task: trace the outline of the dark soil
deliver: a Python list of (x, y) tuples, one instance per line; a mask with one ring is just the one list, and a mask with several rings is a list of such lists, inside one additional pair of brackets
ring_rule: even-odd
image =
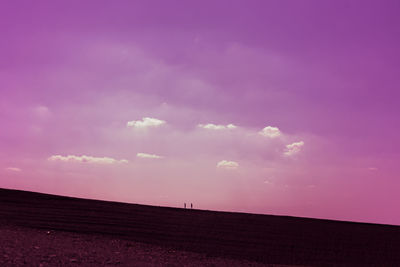
[[(64, 197), (13, 190), (0, 189), (0, 224), (35, 228), (43, 231), (20, 233), (16, 230), (15, 235), (25, 235), (27, 240), (35, 233), (42, 233), (49, 230), (51, 233), (72, 232), (68, 234), (62, 234), (66, 241), (61, 238), (50, 246), (46, 240), (42, 245), (31, 245), (41, 247), (57, 247), (66, 244), (78, 236), (90, 235), (89, 241), (84, 238), (78, 238), (85, 249), (79, 249), (74, 252), (85, 251), (91, 256), (76, 259), (89, 264), (85, 259), (98, 257), (97, 265), (107, 263), (113, 252), (118, 251), (124, 255), (120, 260), (121, 264), (137, 261), (143, 263), (153, 264), (147, 256), (141, 262), (139, 258), (129, 258), (132, 253), (124, 244), (134, 244), (132, 251), (146, 251), (144, 243), (151, 245), (157, 252), (154, 257), (158, 258), (155, 265), (177, 261), (178, 265), (201, 266), (207, 265), (220, 266), (228, 259), (239, 260), (226, 266), (233, 266), (255, 262), (270, 264), (277, 264), (319, 266), (400, 266), (400, 227), (396, 226), (290, 217), (195, 210), (159, 207), (82, 199)], [(14, 250), (23, 255), (28, 252), (21, 250), (25, 246), (27, 251), (34, 251), (23, 238), (20, 244), (14, 246)], [(101, 246), (97, 239), (116, 240), (116, 245), (111, 247), (112, 241), (103, 241), (108, 245)], [(190, 261), (179, 263), (182, 255), (191, 255)], [(181, 252), (177, 258), (166, 252), (171, 250)], [(60, 248), (51, 253), (58, 255), (66, 250)], [(90, 254), (90, 248), (100, 248), (99, 252)], [(138, 255), (146, 255), (152, 258), (151, 253), (138, 252)], [(13, 228), (2, 228), (2, 231), (14, 231)], [(74, 255), (62, 259), (63, 263), (69, 258), (75, 259)], [(220, 261), (212, 263), (210, 259)], [(197, 252), (192, 254), (186, 251)], [(190, 265), (193, 259), (194, 265)]]
[(274, 266), (243, 260), (215, 257), (209, 257), (204, 254), (176, 250), (158, 246), (123, 240), (101, 235), (79, 234), (80, 233), (51, 231), (7, 225), (0, 225), (0, 266), (37, 266), (41, 267), (50, 266), (154, 266), (185, 266), (189, 267), (206, 266), (252, 266), (256, 267), (267, 266)]

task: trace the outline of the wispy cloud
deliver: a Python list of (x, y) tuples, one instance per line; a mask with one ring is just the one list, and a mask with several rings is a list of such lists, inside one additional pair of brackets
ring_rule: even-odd
[(8, 168), (4, 168), (8, 171), (17, 172), (21, 172), (22, 170), (20, 168), (14, 167), (6, 167)]
[(166, 123), (166, 121), (154, 118), (146, 117), (145, 117), (141, 119), (143, 120), (138, 120), (128, 121), (127, 123), (127, 127), (140, 128), (157, 127)]
[(54, 155), (50, 157), (47, 159), (50, 161), (75, 162), (90, 163), (108, 164), (123, 163), (128, 163), (128, 160), (123, 159), (121, 160), (117, 160), (113, 158), (107, 157), (96, 157), (83, 155), (81, 156), (70, 155), (66, 156), (58, 155)]
[(39, 105), (33, 108), (35, 115), (41, 118), (45, 118), (51, 115), (51, 112), (49, 108), (45, 106), (41, 105)]
[(267, 126), (260, 131), (259, 132), (260, 135), (271, 138), (279, 137), (281, 134), (279, 128), (270, 126)]
[(237, 162), (233, 161), (221, 160), (221, 161), (217, 163), (217, 167), (222, 168), (231, 169), (235, 169), (239, 167), (239, 164)]
[(137, 155), (136, 156), (140, 158), (147, 158), (156, 159), (160, 159), (164, 157), (162, 156), (161, 156), (154, 154), (141, 153), (137, 153)]
[(296, 154), (301, 151), (302, 147), (304, 146), (304, 142), (302, 141), (298, 141), (300, 142), (295, 142), (291, 144), (287, 145), (286, 146), (286, 152), (285, 150), (284, 155), (288, 156), (292, 156), (292, 155)]
[(218, 125), (210, 123), (206, 124), (198, 124), (198, 127), (201, 128), (215, 130), (232, 129), (238, 128), (237, 127), (237, 126), (233, 124), (222, 125)]

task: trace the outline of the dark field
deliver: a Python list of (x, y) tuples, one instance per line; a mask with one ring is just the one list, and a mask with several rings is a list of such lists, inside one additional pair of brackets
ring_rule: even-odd
[(60, 266), (91, 266), (95, 267), (102, 266), (113, 266), (126, 267), (130, 266), (151, 267), (159, 266), (180, 267), (216, 266), (229, 267), (235, 266), (268, 267), (286, 267), (283, 265), (269, 265), (243, 260), (218, 257), (210, 257), (203, 253), (197, 253), (185, 251), (181, 251), (169, 248), (120, 239), (104, 235), (57, 231), (7, 225), (0, 225), (0, 267), (31, 266), (49, 267)]
[[(12, 190), (0, 189), (0, 240), (3, 251), (8, 244), (12, 253), (27, 254), (22, 251), (27, 245), (40, 248), (47, 247), (55, 250), (47, 256), (60, 254), (61, 247), (58, 251), (56, 247), (68, 244), (75, 237), (86, 243), (85, 247), (90, 247), (91, 242), (103, 245), (103, 252), (87, 256), (103, 258), (114, 251), (128, 255), (135, 251), (147, 251), (140, 266), (163, 266), (162, 262), (169, 266), (194, 266), (199, 265), (216, 266), (255, 265), (255, 263), (318, 266), (400, 266), (400, 226), (395, 226), (346, 222), (279, 216), (207, 211), (159, 207), (81, 199)], [(123, 256), (108, 264), (130, 266)], [(68, 264), (87, 263), (84, 256), (72, 256), (73, 261)], [(10, 262), (8, 257), (0, 255), (0, 263)], [(157, 257), (157, 264), (146, 263)], [(178, 265), (168, 265), (167, 261), (178, 262)], [(126, 252), (129, 241), (133, 250)], [(29, 241), (32, 236), (38, 236), (37, 240)], [(179, 263), (181, 258), (187, 258), (186, 262)], [(116, 241), (116, 246), (105, 245)], [(97, 264), (106, 265), (105, 259)], [(174, 251), (174, 256), (169, 255), (168, 251)], [(19, 239), (23, 239), (19, 245), (15, 244)], [(51, 245), (45, 240), (53, 240)], [(153, 256), (152, 249), (157, 252)], [(176, 253), (182, 256), (176, 258)], [(34, 245), (38, 242), (42, 245)]]

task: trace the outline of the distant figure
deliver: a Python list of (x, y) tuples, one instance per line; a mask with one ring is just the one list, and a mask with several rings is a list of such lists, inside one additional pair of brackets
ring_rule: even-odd
[(191, 202), (191, 209), (193, 209), (193, 204)]
[(184, 203), (184, 207), (186, 210), (186, 203)]

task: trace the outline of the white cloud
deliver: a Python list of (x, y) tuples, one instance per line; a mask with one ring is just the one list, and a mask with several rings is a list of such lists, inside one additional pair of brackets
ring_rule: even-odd
[(295, 142), (291, 144), (287, 145), (286, 146), (287, 151), (283, 153), (287, 156), (291, 156), (300, 152), (302, 147), (304, 146), (304, 142), (302, 141), (298, 141), (300, 142)]
[(6, 170), (16, 172), (21, 172), (21, 169), (16, 167), (9, 167), (7, 168), (6, 169)]
[(210, 123), (206, 124), (198, 124), (198, 127), (206, 129), (217, 130), (229, 129), (233, 129), (237, 128), (237, 126), (233, 124), (223, 125), (218, 125)]
[(223, 161), (221, 161), (217, 163), (217, 167), (222, 168), (231, 169), (235, 169), (239, 167), (239, 164), (237, 162), (233, 161), (221, 160)]
[(375, 167), (369, 167), (368, 170), (372, 171), (376, 171), (379, 169)]
[(272, 138), (279, 137), (281, 134), (280, 129), (276, 127), (268, 126), (259, 131), (259, 134), (263, 136)]
[(157, 127), (166, 123), (164, 120), (160, 120), (155, 118), (145, 117), (140, 120), (135, 121), (135, 120), (127, 122), (127, 127), (140, 128)]
[(160, 159), (164, 157), (161, 156), (153, 154), (141, 153), (137, 153), (137, 155), (136, 156), (140, 158), (147, 158), (156, 159)]
[(51, 156), (47, 159), (50, 161), (76, 162), (89, 163), (109, 164), (124, 163), (128, 163), (128, 160), (123, 159), (121, 160), (117, 160), (113, 158), (107, 157), (95, 157), (83, 155), (81, 156), (70, 155), (66, 156), (56, 155)]

